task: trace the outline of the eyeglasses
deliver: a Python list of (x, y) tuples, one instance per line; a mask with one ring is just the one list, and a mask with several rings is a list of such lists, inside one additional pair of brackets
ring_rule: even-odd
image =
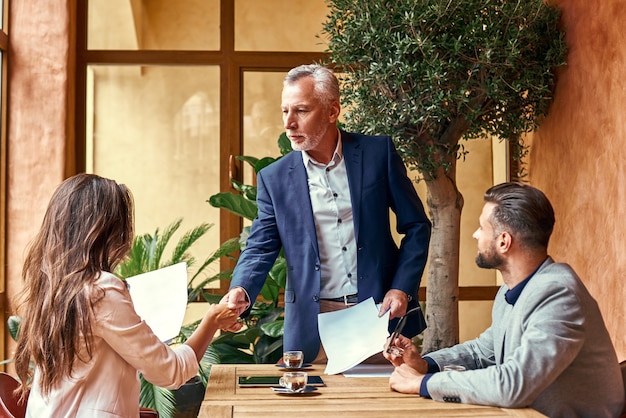
[(406, 312), (404, 316), (399, 320), (392, 334), (391, 333), (390, 343), (386, 350), (386, 353), (395, 355), (397, 356), (402, 355), (403, 351), (402, 349), (394, 345), (394, 342), (398, 337), (402, 331), (407, 322), (407, 318), (414, 313), (421, 310), (420, 305)]

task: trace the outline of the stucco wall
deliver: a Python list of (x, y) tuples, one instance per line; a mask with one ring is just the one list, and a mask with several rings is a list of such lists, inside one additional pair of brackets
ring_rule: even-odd
[(8, 170), (7, 227), (7, 294), (10, 299), (20, 287), (20, 278), (25, 248), (41, 223), (42, 215), (54, 189), (63, 178), (65, 155), (68, 84), (69, 14), (66, 0), (21, 0), (11, 2), (9, 14), (10, 25), (9, 76), (8, 127), (7, 131), (8, 145), (7, 162)]
[[(623, 108), (626, 101), (626, 34), (621, 28), (626, 20), (626, 4), (621, 0), (560, 0), (570, 50), (568, 67), (560, 71), (555, 101), (548, 117), (534, 136), (529, 166), (530, 182), (546, 191), (557, 211), (557, 225), (549, 251), (557, 260), (569, 262), (577, 271), (599, 303), (621, 360), (626, 358), (624, 307), (626, 260), (626, 227), (619, 216), (626, 211), (626, 180), (624, 176), (626, 116)], [(64, 176), (68, 91), (72, 84), (68, 79), (69, 14), (67, 0), (20, 0), (11, 2), (10, 19), (11, 50), (9, 55), (10, 69), (8, 136), (8, 187), (7, 292), (11, 296), (18, 287), (24, 249), (36, 230), (51, 193)]]
[(624, 298), (626, 294), (626, 226), (623, 216), (626, 212), (626, 104), (626, 32), (622, 29), (626, 18), (626, 3), (622, 0), (560, 0), (563, 11), (562, 21), (569, 49), (567, 67), (559, 72), (555, 100), (548, 116), (534, 136), (530, 160), (530, 182), (545, 191), (555, 206), (557, 221), (549, 252), (556, 260), (566, 262), (573, 266), (598, 302), (613, 339), (620, 360), (626, 359), (626, 327)]

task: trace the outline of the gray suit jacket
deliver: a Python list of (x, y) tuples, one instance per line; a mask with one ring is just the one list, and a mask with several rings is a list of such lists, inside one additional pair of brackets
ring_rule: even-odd
[(615, 351), (597, 304), (569, 265), (556, 263), (549, 257), (528, 283), (514, 306), (507, 303), (504, 297), (507, 287), (503, 285), (496, 297), (492, 313), (492, 326), (474, 340), (428, 354), (442, 369), (447, 364), (461, 364), (467, 368), (467, 372), (443, 372), (434, 374), (426, 384), (432, 398), (436, 400), (516, 408), (529, 406), (550, 417), (618, 417), (624, 402), (623, 383)]

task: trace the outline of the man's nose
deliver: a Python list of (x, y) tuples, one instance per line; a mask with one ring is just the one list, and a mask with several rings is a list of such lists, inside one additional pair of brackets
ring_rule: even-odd
[(295, 124), (295, 119), (292, 112), (287, 112), (283, 114), (283, 118), (284, 124), (285, 129), (291, 129), (295, 127), (296, 123)]

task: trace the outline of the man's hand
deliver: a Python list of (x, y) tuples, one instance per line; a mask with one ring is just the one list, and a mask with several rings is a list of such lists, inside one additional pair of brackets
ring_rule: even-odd
[[(428, 370), (428, 363), (423, 359), (418, 351), (417, 347), (413, 344), (412, 340), (400, 334), (393, 342), (389, 337), (383, 351), (384, 357), (388, 359), (394, 366), (398, 367), (405, 364), (413, 369), (417, 372), (422, 374), (426, 374)], [(389, 345), (393, 345), (401, 350), (402, 354), (400, 355), (395, 355), (391, 353), (387, 353), (386, 349)]]
[(414, 394), (419, 394), (421, 385), (424, 375), (418, 372), (407, 364), (403, 364), (395, 368), (389, 379), (389, 385), (392, 390), (403, 393)]
[(381, 317), (390, 309), (390, 320), (395, 318), (399, 318), (405, 315), (408, 305), (408, 298), (407, 294), (402, 291), (395, 289), (390, 289), (386, 294), (383, 300), (379, 313), (379, 317)]
[(234, 287), (221, 299), (220, 304), (227, 304), (229, 309), (236, 311), (239, 316), (249, 308), (250, 304), (247, 295), (244, 289), (240, 287)]

